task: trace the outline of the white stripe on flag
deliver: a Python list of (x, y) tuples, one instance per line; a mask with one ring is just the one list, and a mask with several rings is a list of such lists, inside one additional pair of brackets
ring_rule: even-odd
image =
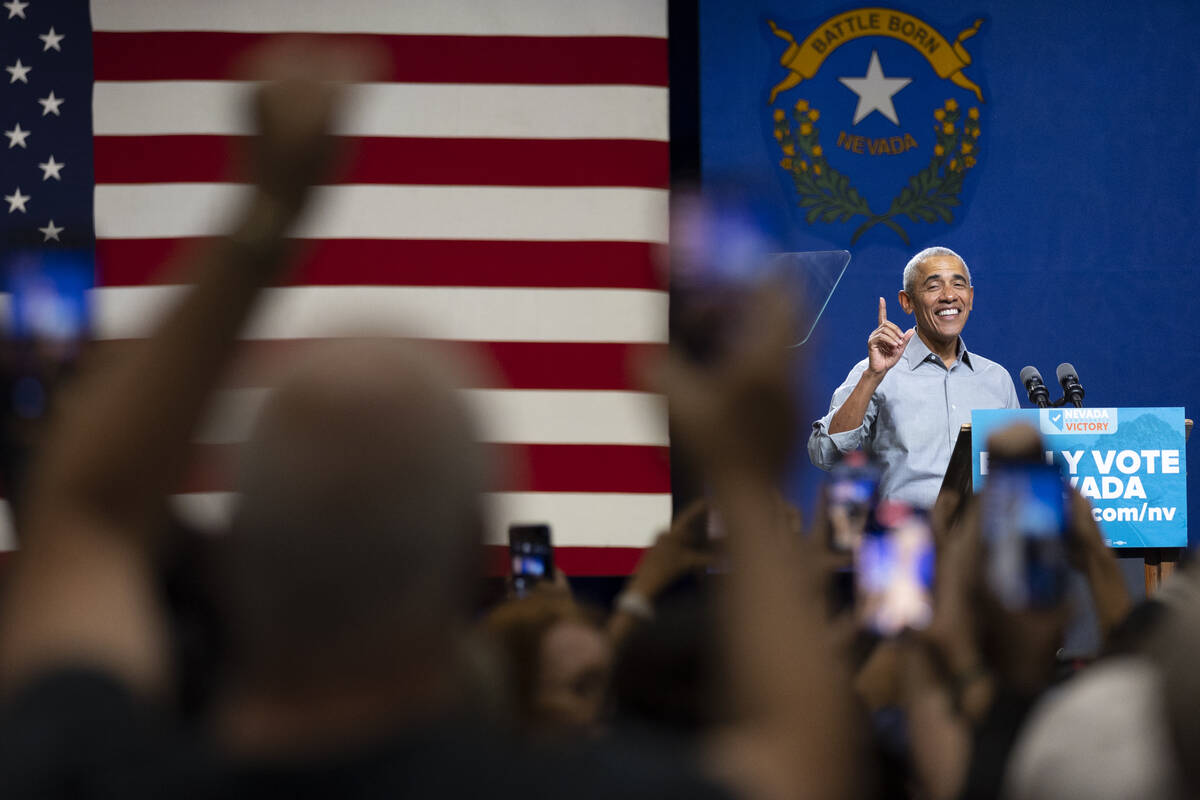
[(15, 527), (13, 522), (11, 508), (7, 500), (0, 500), (0, 552), (12, 551), (17, 549), (17, 542), (15, 534)]
[[(342, 135), (365, 136), (453, 138), (622, 139), (668, 141), (668, 90), (661, 87), (372, 83), (358, 85), (352, 90), (347, 115), (336, 131)], [(93, 95), (93, 122), (95, 135), (207, 134), (242, 135), (250, 133), (246, 99), (252, 84), (234, 81), (97, 81)]]
[[(265, 290), (260, 306), (241, 337), (248, 339), (291, 339), (377, 335), (404, 335), (425, 338), (467, 341), (603, 342), (666, 343), (668, 294), (655, 290), (591, 289), (536, 289), (384, 286), (297, 286)], [(187, 286), (104, 287), (91, 290), (95, 335), (98, 339), (127, 339), (148, 335), (151, 327)]]
[[(591, 546), (648, 547), (655, 536), (669, 525), (671, 514), (671, 498), (670, 494), (597, 493), (495, 492), (485, 496), (488, 518), (485, 542), (489, 544), (507, 544), (507, 527), (514, 523), (550, 523), (556, 546)], [(219, 530), (228, 519), (235, 497), (230, 491), (176, 495), (172, 498), (175, 506), (189, 522), (204, 529)]]
[[(332, 238), (563, 241), (637, 241), (665, 243), (667, 239), (667, 190), (611, 187), (567, 188), (336, 185), (317, 188), (311, 207), (295, 236), (303, 238)], [(168, 238), (206, 236), (223, 229), (222, 222), (234, 208), (238, 208), (247, 189), (245, 185), (220, 183), (167, 183), (159, 184), (98, 184), (94, 195), (97, 238)]]
[(381, 2), (377, 0), (241, 0), (198, 2), (194, 0), (156, 0), (152, 3), (140, 3), (129, 0), (91, 0), (91, 15), (94, 29), (108, 31), (194, 30), (248, 32), (303, 32), (320, 31), (336, 33), (523, 36), (667, 36), (666, 0), (604, 0), (600, 2), (565, 2), (561, 0), (441, 0), (434, 2)]
[(488, 498), (489, 523), (485, 539), (488, 544), (507, 544), (508, 525), (515, 523), (547, 522), (551, 525), (556, 546), (606, 546), (647, 547), (652, 544), (656, 535), (668, 528), (671, 518), (672, 500), (669, 494), (503, 492), (490, 494)]
[[(666, 428), (665, 397), (645, 392), (487, 389), (461, 390), (480, 427), (480, 440), (493, 443), (539, 444), (608, 444), (666, 446), (669, 442)], [(253, 424), (271, 389), (230, 389), (216, 393), (207, 420), (195, 438), (197, 442), (209, 444), (228, 444), (244, 442), (249, 436)]]

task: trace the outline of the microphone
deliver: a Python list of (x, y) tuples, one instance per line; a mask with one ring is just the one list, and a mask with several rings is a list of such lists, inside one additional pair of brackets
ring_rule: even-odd
[(1050, 407), (1049, 392), (1039, 371), (1034, 366), (1025, 366), (1020, 373), (1020, 379), (1028, 394), (1029, 401), (1040, 408)]
[(1084, 391), (1079, 381), (1077, 373), (1073, 365), (1064, 362), (1058, 366), (1056, 372), (1059, 383), (1063, 389), (1065, 400), (1071, 403), (1076, 407), (1083, 407)]

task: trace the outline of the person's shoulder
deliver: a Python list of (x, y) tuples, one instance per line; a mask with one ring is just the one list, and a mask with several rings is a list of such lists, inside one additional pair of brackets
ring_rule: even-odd
[[(869, 364), (869, 360), (865, 358), (858, 362), (851, 368), (846, 377), (833, 393), (834, 404), (839, 404), (844, 401), (853, 390), (867, 369)], [(885, 374), (885, 381), (887, 377)]]
[(560, 779), (574, 790), (573, 797), (601, 800), (617, 796), (632, 798), (688, 798), (717, 800), (731, 796), (726, 787), (713, 782), (703, 775), (694, 763), (679, 750), (652, 736), (603, 741), (558, 751)]
[(167, 714), (106, 671), (81, 666), (57, 668), (40, 673), (6, 699), (0, 711), (0, 777), (6, 796), (55, 798), (97, 796), (101, 787), (122, 786), (122, 798), (215, 796), (217, 774), (205, 748)]
[(1011, 379), (1011, 375), (1005, 367), (998, 362), (981, 355), (971, 350), (970, 355), (974, 371), (978, 374), (997, 372), (1002, 373)]
[[(401, 731), (370, 746), (323, 760), (313, 758), (280, 767), (278, 763), (241, 765), (238, 788), (254, 787), (270, 796), (294, 796), (294, 787), (315, 784), (354, 788), (342, 794), (347, 797), (366, 786), (393, 796), (487, 796), (496, 800), (528, 800), (532, 797), (571, 797), (575, 800), (610, 800), (614, 797), (633, 798), (721, 799), (730, 796), (722, 787), (707, 780), (692, 764), (669, 750), (621, 741), (578, 742), (574, 743), (529, 741), (475, 720), (453, 720), (416, 729)], [(237, 796), (251, 796), (244, 790)]]
[(869, 359), (864, 358), (853, 365), (848, 373), (846, 382), (850, 382), (857, 381), (860, 376), (865, 372), (869, 364)]

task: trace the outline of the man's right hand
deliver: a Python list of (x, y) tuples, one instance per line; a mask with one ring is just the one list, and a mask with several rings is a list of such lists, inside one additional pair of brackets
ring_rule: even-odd
[(345, 142), (334, 141), (334, 122), (345, 103), (348, 84), (372, 80), (380, 71), (381, 56), (372, 49), (344, 46), (318, 47), (304, 38), (287, 37), (272, 42), (252, 54), (243, 68), (247, 76), (262, 81), (253, 99), (252, 111), (257, 135), (251, 140), (250, 177), (261, 192), (288, 214), (297, 215), (312, 187), (328, 177), (335, 156)]
[(868, 371), (877, 376), (882, 376), (898, 362), (915, 330), (901, 331), (899, 327), (887, 319), (885, 298), (879, 297), (878, 326), (868, 337)]

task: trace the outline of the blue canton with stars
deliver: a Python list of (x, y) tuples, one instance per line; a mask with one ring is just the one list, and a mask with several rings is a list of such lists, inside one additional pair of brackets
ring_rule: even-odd
[(0, 239), (5, 249), (41, 246), (53, 248), (94, 249), (92, 111), (92, 55), (90, 21), (87, 2), (51, 2), (47, 0), (5, 0), (0, 3), (0, 197)]

